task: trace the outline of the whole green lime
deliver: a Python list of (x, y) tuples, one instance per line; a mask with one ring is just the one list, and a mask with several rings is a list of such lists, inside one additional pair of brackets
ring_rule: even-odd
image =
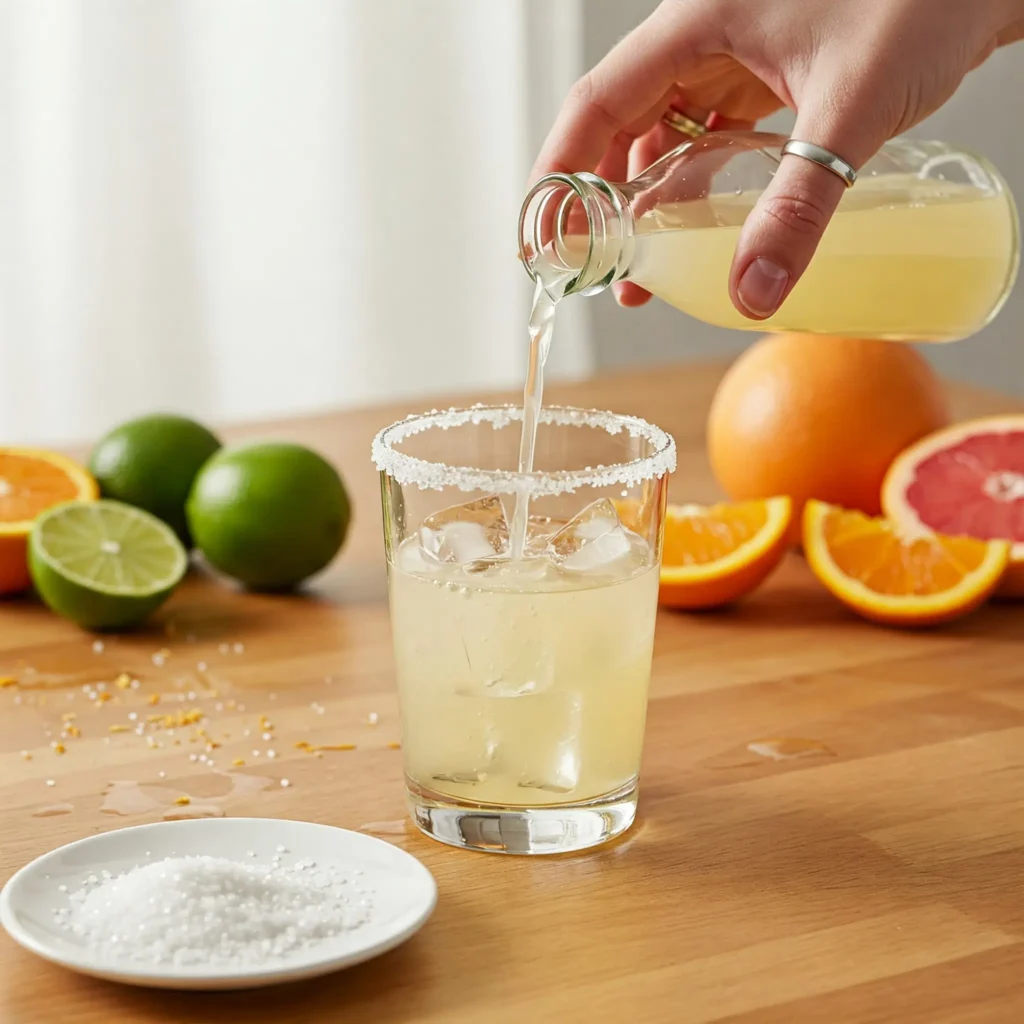
[(217, 437), (204, 426), (185, 417), (168, 414), (158, 414), (133, 419), (112, 430), (93, 448), (88, 467), (99, 484), (102, 495), (146, 510), (170, 525), (188, 549), (191, 545), (184, 506), (199, 468), (222, 446)]
[(188, 525), (197, 546), (212, 566), (254, 590), (290, 589), (327, 566), (343, 544), (350, 520), (350, 502), (340, 475), (324, 458), (306, 447), (287, 443), (260, 443), (225, 449), (213, 456), (199, 472), (187, 502)]

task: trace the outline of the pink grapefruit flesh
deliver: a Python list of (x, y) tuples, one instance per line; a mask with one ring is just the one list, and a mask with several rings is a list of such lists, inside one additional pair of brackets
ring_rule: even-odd
[(988, 418), (957, 424), (924, 438), (901, 453), (890, 467), (882, 488), (882, 504), (887, 516), (908, 530), (974, 537), (985, 540), (1002, 539), (1011, 541), (1011, 563), (998, 592), (1003, 596), (1024, 597), (1024, 414)]

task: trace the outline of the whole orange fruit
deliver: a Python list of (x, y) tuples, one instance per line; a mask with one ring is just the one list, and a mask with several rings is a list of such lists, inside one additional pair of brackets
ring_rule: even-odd
[(950, 422), (942, 385), (927, 363), (912, 347), (893, 342), (796, 334), (765, 335), (738, 358), (720, 383), (708, 419), (708, 451), (714, 474), (726, 494), (735, 501), (789, 494), (793, 501), (793, 540), (797, 540), (803, 504), (811, 498), (874, 515), (880, 512), (880, 488), (890, 463), (903, 448)]

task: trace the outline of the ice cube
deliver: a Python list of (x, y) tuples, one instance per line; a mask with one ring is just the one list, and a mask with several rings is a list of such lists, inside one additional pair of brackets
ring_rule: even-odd
[(518, 760), (521, 770), (518, 786), (527, 789), (535, 789), (560, 794), (572, 792), (578, 784), (581, 767), (580, 737), (582, 722), (582, 698), (578, 693), (561, 692), (536, 699), (545, 703), (543, 715), (545, 736), (538, 739), (535, 728), (529, 732), (533, 741), (529, 749), (518, 752)]
[(469, 575), (500, 576), (505, 570), (509, 563), (509, 559), (505, 556), (491, 556), (472, 560), (463, 564), (463, 571)]
[(444, 719), (450, 728), (446, 734), (450, 740), (444, 744), (445, 764), (431, 774), (436, 781), (470, 785), (486, 781), (490, 772), (494, 770), (499, 750), (499, 735), (496, 726), (486, 714), (487, 702), (480, 698), (457, 698), (442, 709), (446, 714)]
[(425, 556), (416, 540), (410, 540), (401, 544), (397, 550), (396, 561), (397, 567), (404, 572), (412, 574), (428, 574), (436, 571), (437, 563), (436, 559)]
[(536, 695), (542, 693), (551, 688), (553, 680), (549, 664), (537, 665), (538, 672), (527, 677), (521, 677), (500, 675), (486, 681), (485, 685), (488, 696), (500, 699), (516, 698)]
[(462, 571), (469, 576), (484, 577), (510, 589), (518, 587), (528, 588), (548, 578), (551, 570), (551, 564), (548, 558), (537, 555), (528, 554), (522, 560), (515, 560), (507, 555), (496, 557), (477, 559), (462, 565)]
[(565, 570), (583, 572), (606, 568), (635, 551), (639, 540), (622, 526), (614, 505), (609, 498), (602, 498), (586, 506), (552, 537), (548, 544), (548, 554)]
[(509, 544), (509, 531), (502, 503), (498, 495), (491, 495), (468, 503), (447, 508), (425, 518), (419, 529), (420, 551), (432, 562), (464, 564), (479, 559), (492, 559), (507, 552)]
[(528, 520), (526, 544), (524, 549), (526, 553), (540, 554), (545, 552), (548, 544), (555, 533), (564, 525), (564, 521), (557, 520), (547, 516), (530, 515)]

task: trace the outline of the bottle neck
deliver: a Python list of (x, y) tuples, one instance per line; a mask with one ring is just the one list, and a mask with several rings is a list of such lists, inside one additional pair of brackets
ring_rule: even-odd
[(539, 179), (527, 195), (520, 212), (519, 233), (520, 258), (531, 277), (544, 283), (564, 282), (563, 294), (595, 294), (626, 275), (632, 255), (634, 223), (626, 186), (613, 184), (590, 172), (575, 174), (552, 173)]

